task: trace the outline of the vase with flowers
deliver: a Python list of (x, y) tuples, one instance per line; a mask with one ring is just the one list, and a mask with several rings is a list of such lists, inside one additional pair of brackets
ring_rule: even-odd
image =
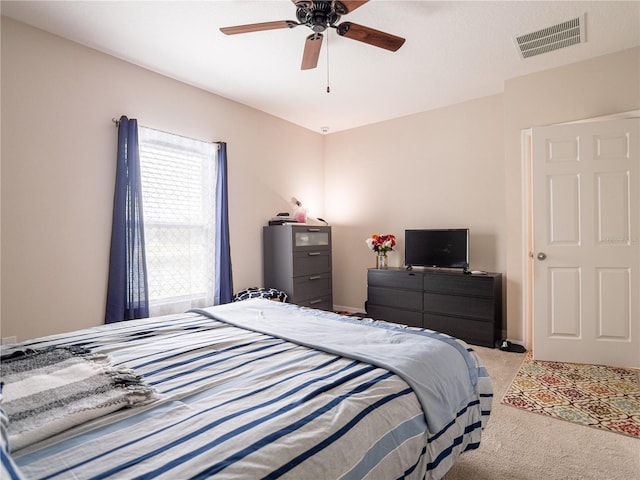
[(374, 234), (365, 240), (369, 248), (377, 253), (376, 260), (376, 268), (382, 269), (387, 268), (387, 252), (393, 251), (393, 249), (396, 245), (395, 235), (391, 234), (386, 234), (382, 235), (378, 234)]

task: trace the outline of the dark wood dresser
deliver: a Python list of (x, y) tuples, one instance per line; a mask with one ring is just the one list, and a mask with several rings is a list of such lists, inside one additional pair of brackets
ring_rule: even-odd
[(369, 269), (367, 277), (368, 282), (366, 307), (367, 315), (373, 318), (440, 331), (461, 339), (471, 344), (492, 347), (500, 340), (502, 331), (502, 277), (501, 273), (469, 274), (453, 270), (409, 270), (398, 268)]

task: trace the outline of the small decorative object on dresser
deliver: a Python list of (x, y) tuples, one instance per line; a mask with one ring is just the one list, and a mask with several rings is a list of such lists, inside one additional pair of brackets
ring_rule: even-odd
[(293, 216), (296, 222), (302, 223), (306, 223), (307, 219), (307, 209), (302, 206), (302, 202), (295, 197), (292, 197), (291, 201), (296, 206)]
[(387, 257), (386, 252), (379, 252), (377, 256), (376, 257), (376, 268), (379, 269), (386, 269), (388, 266)]
[(396, 244), (395, 235), (391, 234), (386, 234), (382, 235), (378, 234), (374, 234), (365, 240), (370, 249), (377, 253), (376, 262), (376, 268), (381, 269), (386, 269), (388, 265), (387, 262), (387, 252), (393, 251), (393, 248)]

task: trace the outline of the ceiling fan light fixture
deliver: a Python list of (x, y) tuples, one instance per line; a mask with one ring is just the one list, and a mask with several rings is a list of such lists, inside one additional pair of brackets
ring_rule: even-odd
[(301, 69), (304, 70), (316, 68), (323, 37), (323, 32), (328, 28), (335, 28), (338, 35), (391, 51), (397, 51), (403, 44), (406, 39), (365, 26), (349, 22), (338, 23), (343, 15), (351, 12), (363, 5), (367, 4), (369, 0), (291, 0), (295, 6), (297, 21), (285, 20), (224, 27), (220, 28), (222, 33), (229, 35), (287, 28), (292, 28), (302, 25), (309, 27), (314, 33), (306, 38)]

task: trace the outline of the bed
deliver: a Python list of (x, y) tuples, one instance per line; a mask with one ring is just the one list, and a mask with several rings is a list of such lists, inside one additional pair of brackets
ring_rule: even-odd
[(127, 372), (138, 381), (122, 388), (144, 393), (127, 407), (98, 412), (93, 419), (80, 416), (71, 424), (64, 418), (55, 430), (21, 438), (22, 433), (12, 432), (11, 405), (22, 407), (13, 385), (43, 385), (48, 382), (20, 377), (16, 383), (5, 382), (2, 392), (4, 413), (2, 461), (5, 478), (48, 479), (133, 478), (241, 478), (344, 479), (441, 478), (463, 452), (477, 448), (490, 413), (492, 394), (490, 378), (472, 348), (460, 340), (436, 332), (320, 311), (262, 299), (252, 299), (180, 314), (118, 323), (37, 339), (2, 348), (4, 381), (14, 378), (8, 367), (13, 359), (25, 353), (61, 353), (96, 360), (111, 371)]

